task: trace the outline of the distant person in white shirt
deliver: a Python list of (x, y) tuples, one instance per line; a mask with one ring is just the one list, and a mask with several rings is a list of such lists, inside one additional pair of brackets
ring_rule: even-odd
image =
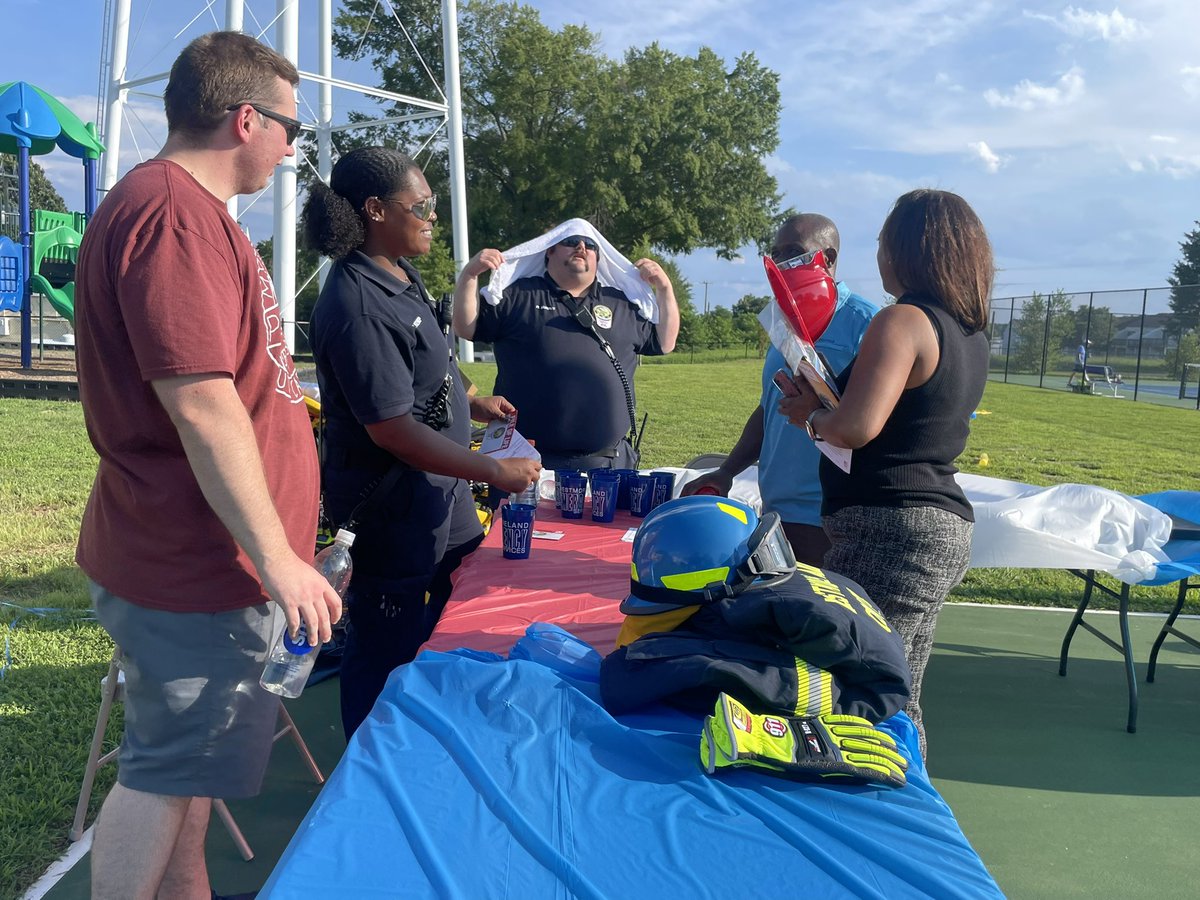
[(1088, 350), (1091, 344), (1091, 340), (1086, 340), (1078, 346), (1077, 353), (1077, 360), (1074, 368), (1068, 380), (1068, 387), (1072, 386), (1074, 377), (1077, 373), (1081, 375), (1081, 383), (1086, 386), (1089, 382), (1089, 380), (1086, 369)]

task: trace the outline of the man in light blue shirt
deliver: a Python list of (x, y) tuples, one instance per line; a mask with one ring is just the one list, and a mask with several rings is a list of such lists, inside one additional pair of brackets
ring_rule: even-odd
[[(819, 452), (802, 427), (795, 429), (777, 409), (780, 392), (771, 378), (778, 369), (787, 367), (783, 355), (772, 346), (763, 361), (761, 402), (751, 414), (735, 447), (717, 470), (691, 481), (681, 489), (684, 496), (708, 486), (727, 496), (735, 476), (757, 461), (762, 510), (778, 512), (798, 561), (819, 567), (829, 543), (820, 524), (821, 489), (818, 477)], [(879, 308), (839, 282), (834, 316), (815, 344), (828, 363), (831, 373), (837, 375), (854, 357), (870, 321)], [(779, 263), (816, 250), (823, 250), (830, 276), (835, 278), (840, 239), (836, 226), (829, 218), (818, 214), (806, 213), (788, 217), (777, 232), (770, 254)]]
[(1069, 377), (1068, 382), (1068, 387), (1072, 386), (1073, 380), (1076, 374), (1081, 374), (1081, 385), (1086, 389), (1090, 381), (1087, 371), (1087, 360), (1091, 341), (1086, 339), (1078, 346), (1076, 362), (1073, 371)]

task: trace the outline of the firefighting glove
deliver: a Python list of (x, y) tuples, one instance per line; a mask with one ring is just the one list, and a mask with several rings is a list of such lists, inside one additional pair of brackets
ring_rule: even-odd
[(803, 780), (853, 784), (874, 782), (895, 787), (905, 786), (907, 762), (897, 751), (894, 739), (860, 717), (828, 714), (811, 717), (754, 714), (732, 697), (723, 692), (718, 698), (713, 715), (706, 717), (700, 743), (700, 760), (710, 775), (723, 768), (747, 766), (784, 777)]

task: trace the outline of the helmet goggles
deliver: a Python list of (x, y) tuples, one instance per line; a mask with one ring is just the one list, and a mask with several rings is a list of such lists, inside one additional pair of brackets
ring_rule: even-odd
[(670, 608), (711, 604), (738, 596), (752, 586), (762, 586), (781, 583), (791, 577), (796, 571), (796, 562), (793, 551), (782, 528), (782, 523), (778, 513), (770, 512), (762, 516), (746, 543), (747, 553), (746, 559), (735, 567), (725, 580), (712, 583), (699, 590), (685, 590), (660, 586), (650, 586), (631, 579), (631, 599), (644, 603), (622, 603), (622, 611), (634, 615), (650, 615)]
[(736, 570), (740, 576), (752, 576), (750, 583), (761, 578), (771, 578), (783, 575), (791, 575), (796, 570), (796, 561), (793, 550), (783, 530), (779, 513), (769, 512), (762, 516), (757, 527), (748, 542), (749, 554), (747, 561)]

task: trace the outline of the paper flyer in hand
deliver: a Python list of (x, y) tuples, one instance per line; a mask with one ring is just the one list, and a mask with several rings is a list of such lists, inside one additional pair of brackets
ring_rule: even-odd
[(479, 451), (498, 458), (529, 458), (540, 460), (540, 454), (516, 429), (516, 416), (507, 419), (491, 421), (487, 424)]
[[(814, 345), (796, 332), (789, 320), (775, 304), (768, 304), (759, 314), (758, 319), (772, 343), (784, 357), (792, 373), (800, 375), (802, 363), (806, 363), (805, 377), (830, 408), (837, 405), (839, 395), (832, 376)], [(831, 403), (826, 401), (827, 396), (833, 398)]]
[[(816, 349), (812, 343), (796, 333), (790, 322), (777, 305), (772, 303), (764, 307), (758, 318), (773, 344), (784, 357), (793, 374), (803, 375), (825, 407), (830, 409), (837, 408), (840, 396), (832, 377)], [(815, 444), (819, 451), (845, 472), (849, 473), (852, 460), (852, 450), (835, 446), (826, 441), (820, 441)]]

